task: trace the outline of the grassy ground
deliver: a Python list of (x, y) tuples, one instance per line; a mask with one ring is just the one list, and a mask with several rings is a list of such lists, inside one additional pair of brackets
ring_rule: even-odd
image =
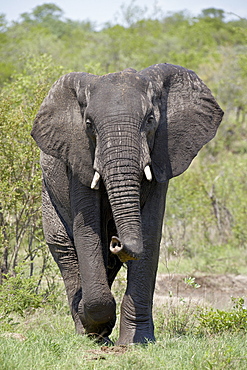
[[(101, 347), (93, 343), (87, 338), (78, 336), (74, 334), (72, 321), (69, 315), (63, 311), (55, 314), (48, 310), (40, 310), (35, 313), (19, 320), (18, 324), (10, 331), (2, 331), (0, 335), (0, 366), (1, 370), (57, 369), (61, 370), (74, 369), (162, 369), (176, 370), (185, 369), (247, 369), (247, 334), (229, 334), (197, 337), (192, 335), (172, 336), (163, 333), (159, 325), (156, 333), (157, 343), (144, 346), (114, 347)], [(117, 337), (116, 329), (113, 334), (113, 339)]]
[(229, 245), (223, 245), (221, 246), (216, 246), (208, 247), (202, 250), (202, 246), (199, 246), (197, 251), (195, 247), (193, 251), (194, 256), (188, 256), (184, 251), (180, 251), (181, 255), (167, 257), (165, 246), (161, 250), (161, 255), (157, 273), (180, 273), (193, 274), (196, 272), (210, 274), (243, 274), (247, 275), (247, 249), (244, 247), (242, 248)]

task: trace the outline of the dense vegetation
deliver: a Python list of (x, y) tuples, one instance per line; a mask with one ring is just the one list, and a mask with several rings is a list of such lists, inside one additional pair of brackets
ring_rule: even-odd
[(55, 305), (56, 277), (57, 271), (47, 252), (42, 233), (40, 203), (40, 184), (39, 151), (30, 137), (32, 123), (39, 106), (51, 85), (61, 74), (72, 71), (83, 71), (99, 74), (117, 71), (129, 67), (142, 69), (155, 63), (166, 62), (180, 65), (194, 70), (210, 88), (225, 112), (224, 120), (215, 139), (203, 149), (188, 171), (170, 182), (161, 256), (160, 272), (184, 272), (191, 276), (194, 272), (230, 273), (247, 273), (247, 184), (246, 179), (247, 155), (247, 20), (236, 16), (229, 20), (222, 9), (206, 9), (195, 18), (184, 12), (163, 15), (157, 12), (149, 16), (133, 2), (128, 7), (122, 7), (122, 24), (107, 24), (100, 30), (96, 30), (93, 23), (86, 21), (75, 22), (63, 17), (63, 11), (54, 4), (45, 4), (37, 7), (30, 13), (21, 14), (19, 21), (11, 24), (6, 23), (4, 15), (0, 15), (0, 85), (1, 90), (0, 113), (1, 160), (0, 207), (0, 292), (1, 306), (0, 319), (6, 320), (11, 312), (23, 314), (26, 308), (38, 308), (51, 299)]

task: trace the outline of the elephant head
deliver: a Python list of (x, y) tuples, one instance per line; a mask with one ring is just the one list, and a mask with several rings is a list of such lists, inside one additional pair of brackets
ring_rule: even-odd
[(78, 176), (82, 184), (97, 190), (102, 179), (107, 192), (117, 230), (118, 236), (112, 238), (110, 249), (123, 261), (140, 258), (143, 250), (140, 198), (140, 181), (150, 181), (165, 182), (185, 171), (202, 146), (213, 138), (222, 118), (223, 113), (213, 97), (210, 91), (194, 72), (181, 67), (167, 64), (157, 64), (138, 72), (132, 69), (128, 69), (121, 72), (98, 76), (86, 73), (70, 73), (62, 77), (54, 84), (39, 110), (33, 126), (32, 135), (43, 152), (60, 159), (68, 165), (73, 175)]

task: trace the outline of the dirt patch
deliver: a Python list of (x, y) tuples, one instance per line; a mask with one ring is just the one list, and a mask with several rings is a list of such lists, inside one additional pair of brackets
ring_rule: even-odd
[(27, 338), (23, 335), (20, 333), (13, 333), (8, 332), (0, 334), (1, 337), (6, 338), (10, 338), (15, 339), (22, 342), (23, 340), (24, 342)]
[(130, 347), (128, 346), (113, 346), (109, 347), (107, 346), (103, 346), (98, 350), (88, 350), (87, 349), (86, 354), (84, 357), (85, 359), (90, 361), (97, 360), (106, 360), (107, 358), (108, 357), (104, 355), (112, 355), (116, 356), (117, 355), (121, 355), (130, 350)]
[(180, 274), (159, 274), (157, 277), (154, 298), (154, 305), (159, 306), (166, 303), (168, 299), (172, 296), (173, 298), (191, 300), (197, 303), (208, 305), (220, 309), (227, 309), (232, 307), (232, 302), (231, 297), (237, 298), (240, 297), (244, 297), (247, 306), (247, 276), (243, 275), (234, 275), (230, 274), (226, 275), (194, 275), (195, 279), (195, 283), (201, 285), (197, 289), (185, 283), (184, 280), (188, 276)]

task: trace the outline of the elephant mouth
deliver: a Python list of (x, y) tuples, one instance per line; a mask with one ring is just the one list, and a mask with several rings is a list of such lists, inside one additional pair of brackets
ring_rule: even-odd
[(126, 262), (130, 260), (138, 260), (140, 257), (133, 254), (133, 252), (131, 252), (127, 245), (122, 243), (121, 242), (118, 237), (114, 236), (113, 235), (110, 245), (110, 250), (113, 254), (117, 255), (121, 262)]
[[(94, 175), (92, 182), (91, 183), (91, 188), (97, 190), (99, 189), (99, 181), (101, 176), (99, 172), (96, 169)], [(144, 173), (146, 178), (148, 181), (152, 181), (152, 175), (151, 170), (149, 165), (146, 165), (144, 169)]]

